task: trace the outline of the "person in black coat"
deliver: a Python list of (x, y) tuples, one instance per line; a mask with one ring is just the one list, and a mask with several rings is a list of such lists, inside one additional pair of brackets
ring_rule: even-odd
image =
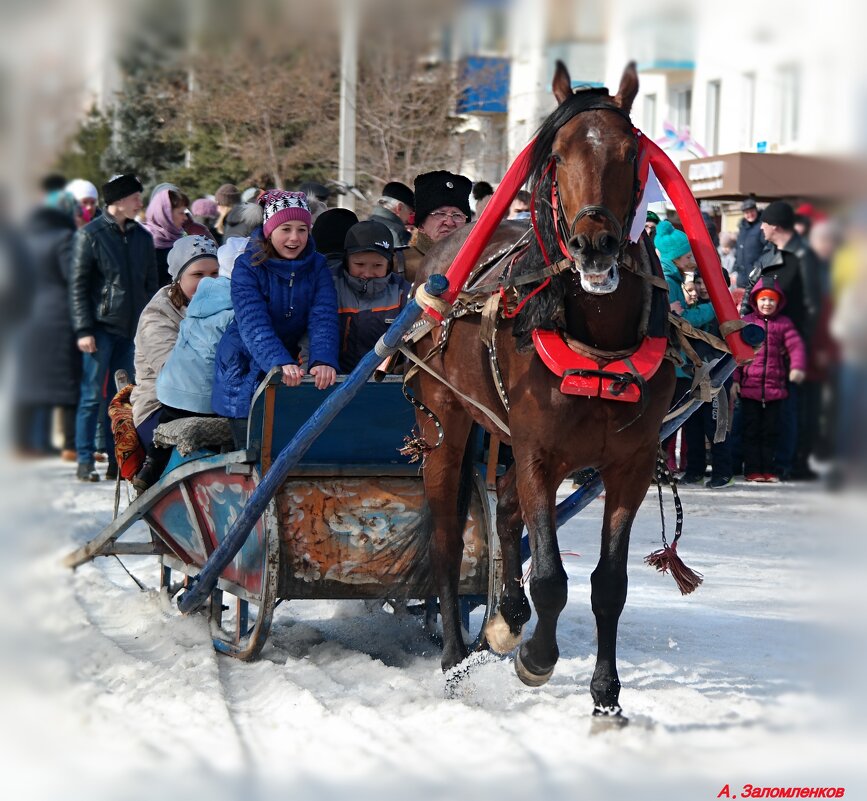
[(71, 192), (57, 191), (48, 194), (44, 206), (35, 211), (26, 225), (24, 240), (27, 267), (35, 283), (35, 293), (29, 315), (19, 334), (15, 388), (15, 446), (19, 453), (37, 455), (51, 453), (50, 433), (52, 408), (61, 407), (63, 414), (63, 457), (75, 459), (75, 415), (79, 394), (81, 358), (77, 348), (70, 318), (68, 287), (71, 263), (72, 242), (80, 209)]
[(762, 254), (767, 244), (762, 232), (756, 200), (750, 197), (742, 202), (743, 219), (739, 223), (734, 264), (737, 286), (745, 289), (749, 284), (749, 276), (756, 262)]
[(117, 465), (114, 459), (114, 443), (107, 416), (100, 412), (104, 390), (118, 369), (125, 369), (130, 377), (134, 376), (133, 341), (140, 314), (158, 288), (154, 242), (149, 232), (134, 220), (142, 207), (142, 185), (133, 174), (113, 176), (101, 189), (106, 207), (104, 214), (79, 230), (74, 240), (70, 286), (70, 311), (78, 348), (82, 354), (82, 382), (76, 423), (77, 477), (83, 481), (95, 481), (100, 479), (94, 468), (95, 437), (100, 416), (105, 426), (109, 461), (107, 477), (116, 475)]

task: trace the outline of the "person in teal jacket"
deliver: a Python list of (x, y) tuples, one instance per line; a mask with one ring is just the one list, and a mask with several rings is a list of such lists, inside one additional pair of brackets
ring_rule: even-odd
[[(698, 304), (691, 307), (687, 306), (683, 288), (685, 276), (696, 269), (696, 265), (689, 241), (685, 233), (677, 229), (668, 221), (664, 220), (657, 225), (654, 241), (654, 246), (659, 256), (669, 291), (669, 299), (671, 311), (680, 316), (696, 328), (706, 325), (714, 319), (714, 312), (711, 304)], [(668, 454), (668, 467), (674, 473), (679, 473), (686, 468), (686, 436), (682, 438), (680, 459), (675, 458), (675, 432), (662, 443), (663, 448)], [(691, 375), (679, 364), (676, 368), (676, 384), (673, 402), (677, 402), (690, 388), (692, 381)], [(685, 366), (691, 365), (682, 353), (681, 354)]]
[[(691, 307), (687, 306), (683, 288), (685, 276), (696, 271), (696, 263), (686, 234), (676, 228), (666, 219), (658, 224), (654, 241), (654, 245), (659, 256), (669, 290), (669, 299), (671, 310), (696, 328), (701, 328), (715, 321), (715, 315), (712, 304), (697, 304)], [(682, 367), (677, 367), (676, 375), (683, 380), (691, 377)], [(677, 395), (681, 394), (679, 385)]]

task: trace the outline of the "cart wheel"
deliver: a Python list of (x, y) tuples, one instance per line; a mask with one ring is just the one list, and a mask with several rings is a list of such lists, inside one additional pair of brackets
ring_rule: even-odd
[(272, 502), (265, 514), (266, 548), (265, 548), (261, 599), (253, 600), (236, 595), (226, 587), (216, 589), (211, 593), (209, 611), (211, 632), (214, 648), (219, 652), (244, 661), (256, 659), (267, 639), (276, 602), (280, 558), (276, 519)]
[[(503, 571), (501, 550), (496, 531), (496, 493), (486, 487), (483, 474), (476, 468), (473, 473), (474, 491), (479, 500), (482, 511), (482, 518), (480, 522), (484, 529), (488, 547), (488, 582), (487, 595), (459, 595), (461, 624), (464, 641), (471, 651), (486, 650), (488, 646), (484, 634), (486, 624), (496, 613), (503, 586)], [(434, 597), (426, 600), (424, 607), (424, 627), (431, 640), (442, 646), (442, 630), (438, 599)]]

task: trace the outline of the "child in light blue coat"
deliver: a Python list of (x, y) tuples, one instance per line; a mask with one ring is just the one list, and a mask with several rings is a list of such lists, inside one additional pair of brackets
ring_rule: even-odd
[[(156, 378), (156, 396), (161, 406), (159, 424), (191, 416), (213, 416), (212, 401), (215, 357), (217, 346), (224, 332), (234, 318), (229, 279), (222, 277), (202, 277), (188, 305), (185, 318), (181, 322), (176, 343)], [(170, 458), (171, 449), (149, 447), (143, 467), (133, 480), (134, 487), (141, 493), (159, 479)]]
[(177, 341), (157, 380), (157, 399), (165, 406), (199, 414), (213, 414), (212, 401), (215, 355), (218, 343), (234, 317), (231, 298), (230, 279), (223, 277), (202, 279), (188, 307), (186, 316), (181, 324)]

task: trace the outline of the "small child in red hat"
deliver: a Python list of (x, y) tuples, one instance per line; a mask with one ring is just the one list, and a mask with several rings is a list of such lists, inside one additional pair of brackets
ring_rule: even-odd
[(750, 364), (735, 371), (732, 392), (741, 396), (743, 435), (744, 469), (746, 481), (778, 482), (775, 460), (779, 430), (780, 409), (783, 401), (788, 395), (787, 380), (799, 385), (805, 378), (807, 361), (806, 347), (792, 320), (781, 313), (785, 305), (785, 295), (773, 279), (763, 278), (753, 288), (750, 295), (750, 304), (754, 311), (744, 316), (744, 321), (764, 327), (765, 341)]

